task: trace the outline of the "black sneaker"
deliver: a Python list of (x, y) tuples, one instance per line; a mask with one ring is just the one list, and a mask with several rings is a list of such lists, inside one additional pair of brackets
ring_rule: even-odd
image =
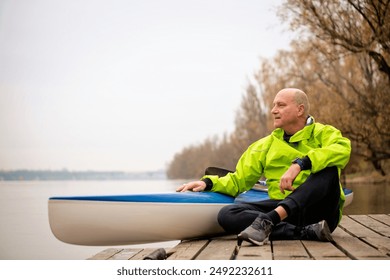
[(240, 233), (238, 235), (238, 244), (240, 245), (244, 240), (256, 245), (260, 246), (267, 243), (268, 239), (273, 227), (273, 222), (268, 219), (264, 217), (260, 216), (256, 218), (252, 224)]
[(323, 220), (315, 224), (310, 225), (303, 227), (302, 231), (302, 235), (303, 239), (319, 241), (328, 242), (332, 242), (333, 240), (332, 235), (331, 237), (331, 232), (327, 223), (325, 220)]

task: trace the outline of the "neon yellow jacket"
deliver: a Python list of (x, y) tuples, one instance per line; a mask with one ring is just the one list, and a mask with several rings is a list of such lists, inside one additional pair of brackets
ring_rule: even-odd
[[(337, 166), (340, 175), (341, 170), (346, 166), (350, 158), (351, 148), (350, 140), (342, 136), (341, 132), (332, 126), (320, 124), (313, 121), (313, 123), (304, 127), (290, 138), (290, 142), (286, 142), (283, 138), (284, 132), (282, 129), (275, 129), (270, 135), (255, 142), (244, 152), (237, 164), (235, 172), (222, 177), (211, 175), (204, 176), (203, 178), (209, 178), (213, 183), (212, 191), (235, 196), (252, 188), (253, 186), (260, 178), (265, 177), (267, 182), (269, 197), (272, 199), (282, 200), (292, 192), (286, 191), (283, 195), (279, 188), (279, 181), (281, 177), (287, 170), (290, 166), (295, 158), (309, 157), (312, 165), (311, 170), (302, 170), (295, 179), (293, 184), (294, 188), (298, 188), (307, 178), (311, 173), (315, 173), (327, 167)], [(340, 197), (340, 217), (341, 217), (345, 196), (340, 183), (341, 194)]]

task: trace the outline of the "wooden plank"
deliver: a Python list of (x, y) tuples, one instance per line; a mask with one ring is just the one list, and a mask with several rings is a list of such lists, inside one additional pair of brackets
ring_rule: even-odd
[(332, 235), (335, 242), (335, 246), (345, 253), (349, 257), (352, 259), (368, 260), (373, 259), (389, 259), (389, 257), (385, 254), (367, 244), (358, 238), (353, 236), (346, 232), (339, 226), (333, 233)]
[(387, 255), (388, 256), (390, 256), (390, 240), (388, 237), (384, 237), (383, 236), (379, 237), (367, 237), (363, 239), (364, 241), (368, 243), (379, 251)]
[(154, 248), (144, 248), (146, 249), (141, 249), (138, 253), (131, 257), (130, 260), (143, 260), (146, 256), (150, 254), (156, 250), (158, 249)]
[(341, 251), (330, 242), (326, 242), (310, 241), (304, 240), (306, 241), (301, 241), (308, 252), (310, 257), (316, 260), (343, 260), (350, 259), (346, 254)]
[(366, 215), (355, 215), (350, 217), (352, 219), (363, 225), (373, 231), (381, 235), (388, 237), (390, 237), (390, 226), (387, 225)]
[[(378, 233), (375, 232), (370, 229), (359, 223), (353, 219), (347, 216), (344, 216), (341, 221), (339, 225), (343, 230), (357, 237), (379, 237)], [(357, 217), (358, 215), (354, 216)]]
[[(278, 260), (307, 259), (332, 260), (349, 259), (360, 259), (364, 260), (383, 259), (390, 260), (390, 215), (386, 214), (373, 214), (371, 215), (354, 215), (344, 216), (340, 224), (332, 234), (335, 242), (299, 241), (274, 241), (263, 246), (254, 246), (249, 243), (244, 242), (239, 250), (235, 250), (237, 246), (237, 239), (235, 235), (218, 237), (212, 240), (206, 239), (183, 241), (173, 248), (167, 249), (168, 260), (189, 260), (193, 259), (210, 260), (225, 260), (234, 259), (241, 260), (256, 259), (269, 260), (274, 259)], [(141, 260), (157, 249), (152, 248), (144, 249), (124, 248), (109, 248), (99, 253), (88, 259), (107, 260), (123, 260), (127, 259), (136, 260)]]
[(370, 214), (372, 215), (367, 215), (374, 219), (378, 221), (382, 222), (382, 223), (387, 225), (390, 226), (390, 215), (382, 214)]
[(205, 239), (203, 240), (197, 240), (183, 241), (170, 250), (169, 249), (168, 255), (171, 255), (166, 259), (171, 260), (192, 260), (196, 258), (196, 257), (203, 249), (209, 242), (209, 240)]
[(243, 245), (242, 244), (236, 257), (236, 260), (272, 260), (273, 258), (271, 246), (271, 244), (272, 243), (261, 246), (256, 246), (244, 244)]
[(277, 241), (273, 241), (272, 243), (273, 255), (275, 260), (306, 260), (310, 259), (310, 257), (307, 252), (301, 241), (297, 240), (279, 240)]
[[(378, 218), (383, 218), (386, 222), (388, 215), (374, 215), (370, 216), (364, 215), (354, 215), (350, 216), (350, 220), (351, 219), (347, 225), (340, 225), (345, 227), (346, 230), (351, 232), (365, 242), (376, 249), (380, 252), (388, 256), (390, 255), (390, 238), (389, 240), (390, 232), (390, 226), (379, 221)], [(357, 224), (360, 224), (369, 229), (367, 230), (363, 229)], [(357, 222), (354, 225), (352, 221)]]
[(368, 215), (370, 216), (365, 216), (365, 219), (367, 220), (360, 220), (358, 221), (363, 223), (368, 227), (369, 227), (376, 232), (382, 235), (390, 238), (390, 224), (387, 224), (382, 221), (374, 216), (372, 216)]
[(107, 260), (111, 258), (113, 256), (119, 252), (123, 250), (124, 249), (116, 248), (109, 248), (100, 252), (89, 258), (87, 259), (90, 260)]
[(142, 249), (138, 249), (134, 248), (130, 249), (131, 248), (126, 248), (120, 251), (116, 254), (109, 258), (109, 260), (128, 260), (130, 259), (137, 254), (142, 251), (144, 250)]
[(200, 253), (196, 258), (196, 260), (229, 260), (232, 258), (237, 242), (236, 238), (232, 239), (217, 239), (211, 240), (207, 247), (203, 249)]

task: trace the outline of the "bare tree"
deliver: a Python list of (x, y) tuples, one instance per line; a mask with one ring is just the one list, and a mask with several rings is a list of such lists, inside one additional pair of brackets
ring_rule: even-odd
[(267, 116), (266, 108), (263, 101), (261, 92), (258, 92), (255, 86), (250, 84), (246, 90), (246, 94), (243, 96), (240, 107), (236, 114), (235, 125), (235, 138), (241, 148), (249, 146), (249, 145), (265, 135), (267, 132), (266, 124)]
[(342, 56), (346, 53), (362, 53), (374, 60), (377, 65), (377, 69), (386, 75), (390, 83), (390, 68), (389, 64), (390, 58), (390, 0), (324, 0), (320, 1), (306, 0), (288, 0), (281, 11), (280, 15), (284, 18), (290, 18), (292, 28), (297, 29), (301, 29), (309, 31), (310, 36), (338, 47), (341, 51), (337, 52), (337, 55)]

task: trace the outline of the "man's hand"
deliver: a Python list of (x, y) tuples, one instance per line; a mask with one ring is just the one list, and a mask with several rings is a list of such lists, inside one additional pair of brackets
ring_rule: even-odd
[(206, 183), (202, 181), (195, 181), (191, 182), (184, 184), (176, 189), (177, 192), (184, 192), (190, 190), (195, 192), (199, 192), (204, 191), (204, 190), (206, 187)]
[(286, 189), (287, 190), (289, 191), (293, 191), (296, 189), (292, 186), (295, 179), (300, 172), (301, 170), (299, 165), (297, 164), (292, 164), (289, 168), (283, 175), (280, 180), (280, 191), (284, 194)]

